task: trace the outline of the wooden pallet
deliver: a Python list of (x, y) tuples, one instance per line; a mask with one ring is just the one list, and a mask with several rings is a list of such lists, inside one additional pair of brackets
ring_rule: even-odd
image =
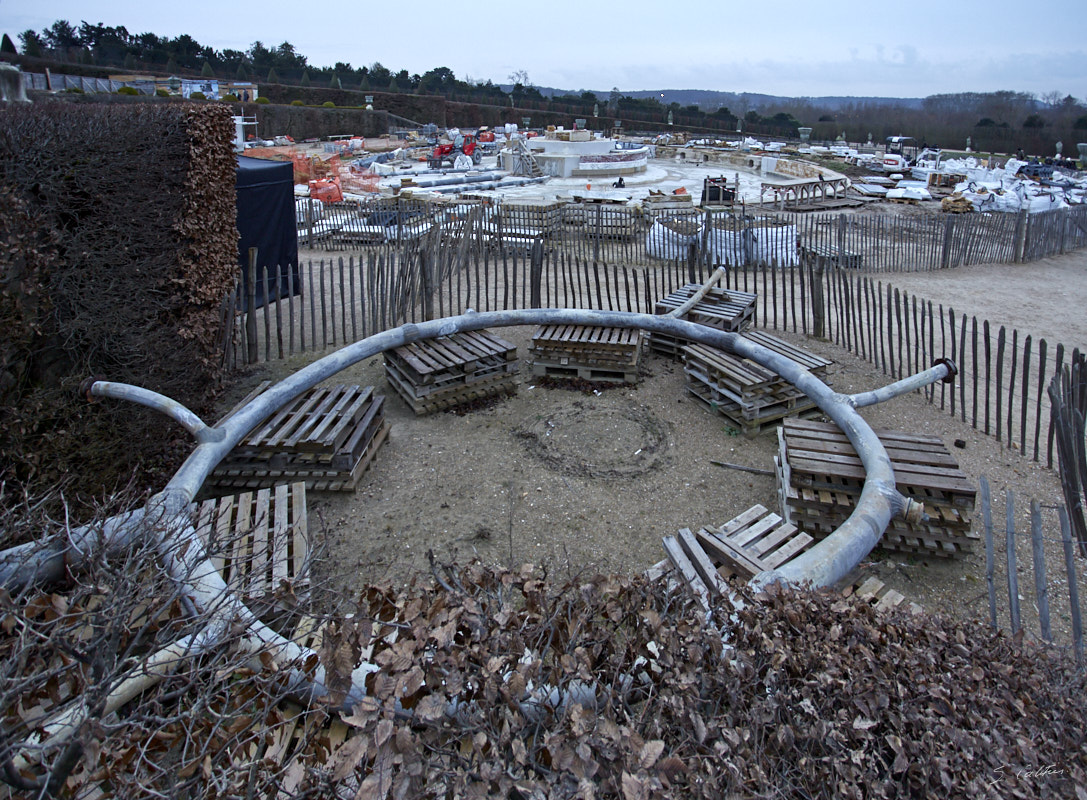
[[(351, 491), (387, 436), (388, 428), (384, 412), (384, 396), (375, 394), (372, 387), (353, 385), (338, 385), (331, 387), (315, 387), (269, 417), (255, 428), (216, 468), (206, 482), (205, 493), (212, 488), (259, 488), (302, 479), (310, 490)], [(256, 395), (252, 393), (228, 414), (227, 419)]]
[(574, 364), (552, 364), (539, 361), (534, 361), (531, 368), (532, 374), (541, 377), (548, 377), (560, 379), (580, 379), (588, 381), (622, 384), (633, 384), (639, 381), (639, 373), (637, 367), (626, 369), (615, 367), (582, 365)]
[(827, 368), (835, 362), (822, 356), (808, 352), (766, 332), (752, 329), (744, 332), (741, 337), (791, 359), (820, 379), (826, 380)]
[(905, 596), (896, 590), (886, 586), (882, 581), (872, 575), (865, 578), (852, 579), (847, 577), (846, 581), (848, 585), (841, 591), (845, 597), (854, 596), (865, 601), (880, 611), (902, 607), (915, 614), (922, 613), (924, 609), (918, 604), (908, 600)]
[(799, 246), (801, 261), (805, 262), (809, 260), (824, 259), (843, 268), (854, 269), (861, 268), (863, 261), (862, 255), (855, 252), (844, 250), (836, 246), (816, 244), (803, 244)]
[(770, 404), (765, 405), (758, 409), (745, 408), (705, 386), (689, 382), (687, 389), (689, 395), (706, 407), (710, 411), (723, 417), (737, 430), (745, 436), (751, 438), (777, 429), (786, 417), (802, 417), (821, 416), (822, 413), (809, 398), (802, 394)]
[(418, 340), (385, 352), (385, 364), (394, 366), (405, 381), (409, 382), (419, 396), (454, 385), (461, 385), (473, 382), (492, 374), (516, 372), (518, 367), (516, 346), (484, 330), (462, 332), (435, 338)]
[(638, 329), (577, 325), (546, 325), (538, 328), (533, 337), (529, 352), (532, 359), (532, 373), (537, 376), (560, 378), (579, 378), (584, 380), (618, 383), (637, 383), (641, 350), (642, 333)]
[(204, 501), (194, 507), (193, 525), (204, 542), (213, 565), (246, 602), (272, 600), (285, 582), (297, 593), (308, 585), (309, 545), (305, 482), (297, 482)]
[[(943, 557), (957, 557), (972, 552), (979, 535), (971, 531), (971, 519), (977, 491), (938, 438), (880, 429), (875, 431), (890, 456), (899, 492), (923, 503), (928, 519), (913, 524), (899, 518), (892, 520), (880, 542), (881, 547), (902, 552)], [(858, 503), (866, 475), (863, 465), (843, 433), (834, 424), (788, 419), (779, 432), (779, 447), (775, 462), (775, 473), (783, 511), (787, 519), (817, 538), (824, 538), (844, 522)]]
[(415, 387), (401, 376), (395, 368), (390, 368), (386, 363), (386, 379), (417, 416), (426, 415), (451, 408), (461, 404), (490, 397), (513, 394), (517, 392), (517, 383), (515, 375), (503, 373), (489, 375), (468, 384), (449, 385), (439, 391), (427, 392), (417, 396)]
[[(775, 372), (751, 360), (704, 345), (692, 344), (682, 348), (687, 391), (712, 411), (726, 417), (746, 435), (753, 436), (777, 426), (784, 417), (816, 413), (816, 403)], [(789, 357), (818, 376), (824, 376), (830, 360), (805, 352), (765, 333), (749, 332), (742, 335), (761, 345)]]
[[(753, 326), (757, 294), (752, 293), (712, 288), (681, 319), (726, 332), (741, 332)], [(650, 338), (650, 345), (653, 350), (667, 356), (678, 359), (682, 357), (682, 348), (692, 342), (684, 338), (654, 332)], [(660, 315), (668, 314), (682, 306), (702, 287), (697, 284), (688, 284), (656, 303), (654, 313)]]
[(385, 353), (385, 374), (389, 383), (417, 415), (428, 414), (474, 400), (516, 392), (516, 376), (519, 369), (516, 346), (484, 330), (456, 333), (449, 336), (419, 340)]
[(539, 327), (533, 335), (529, 352), (532, 359), (564, 366), (571, 362), (582, 365), (603, 366), (637, 367), (641, 352), (642, 332), (637, 329), (599, 326), (569, 325), (545, 325)]
[[(763, 572), (773, 570), (801, 553), (811, 545), (813, 539), (761, 505), (756, 505), (717, 528), (702, 528), (696, 534), (684, 527), (673, 537), (667, 537), (662, 541), (669, 563), (677, 575), (701, 604), (708, 609), (712, 600), (728, 591), (724, 578), (732, 576), (747, 580)], [(656, 577), (664, 572), (664, 563), (647, 570), (647, 576)]]

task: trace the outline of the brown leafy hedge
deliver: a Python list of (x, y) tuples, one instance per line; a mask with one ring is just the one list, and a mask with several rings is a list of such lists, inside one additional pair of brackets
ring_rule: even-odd
[[(1082, 797), (1087, 778), (1085, 676), (1066, 658), (976, 626), (928, 616), (878, 612), (861, 601), (807, 591), (740, 592), (743, 609), (719, 608), (709, 628), (685, 600), (645, 581), (608, 577), (554, 584), (527, 568), (515, 573), (472, 567), (462, 572), (449, 571), (442, 586), (412, 588), (374, 587), (365, 594), (358, 615), (326, 639), (322, 659), (334, 674), (342, 672), (360, 650), (376, 645), (372, 695), (347, 721), (364, 740), (328, 762), (344, 775), (350, 752), (361, 796), (574, 798), (739, 797), (882, 798), (933, 797)], [(524, 698), (543, 685), (574, 693), (563, 707), (526, 705)], [(584, 685), (596, 687), (595, 704), (581, 696)]]
[[(342, 701), (345, 676), (364, 655), (379, 667), (368, 682), (368, 697), (343, 718), (350, 737), (337, 748), (321, 706), (304, 713), (283, 703), (285, 671), (225, 644), (147, 691), (115, 717), (104, 717), (85, 728), (83, 757), (66, 782), (73, 795), (93, 784), (121, 796), (233, 797), (256, 796), (391, 798), (794, 798), (1087, 798), (1087, 745), (1083, 736), (1087, 679), (1068, 657), (974, 625), (903, 612), (878, 612), (858, 599), (807, 591), (739, 592), (743, 608), (719, 607), (708, 621), (697, 607), (659, 582), (603, 576), (554, 581), (527, 566), (515, 571), (473, 566), (435, 571), (436, 581), (373, 585), (363, 593), (352, 616), (328, 622), (318, 652)], [(178, 616), (177, 597), (166, 585), (153, 593), (98, 577), (73, 588), (14, 599), (0, 592), (0, 648), (9, 689), (8, 743), (35, 734), (44, 717), (29, 712), (109, 685), (73, 659), (89, 631), (86, 614), (103, 627), (101, 657), (125, 652), (124, 670), (193, 627)], [(145, 568), (137, 559), (98, 567), (138, 574)], [(124, 622), (149, 616), (159, 621), (154, 628)], [(26, 781), (43, 773), (28, 767)]]
[(206, 408), (219, 387), (219, 304), (236, 273), (235, 164), (231, 143), (233, 128), (227, 107), (208, 104), (92, 104), (55, 101), (0, 108), (0, 407), (0, 475), (4, 480), (45, 485), (63, 482), (79, 495), (96, 496), (131, 475), (161, 474), (177, 459), (177, 431), (150, 413), (110, 403), (91, 408), (76, 399), (76, 387), (89, 375), (141, 385), (171, 396), (198, 410)]

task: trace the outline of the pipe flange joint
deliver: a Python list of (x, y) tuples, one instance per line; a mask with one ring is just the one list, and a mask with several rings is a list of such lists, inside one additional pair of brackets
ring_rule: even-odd
[(958, 368), (954, 361), (948, 358), (941, 358), (934, 361), (934, 367), (942, 364), (947, 367), (947, 373), (943, 379), (943, 382), (947, 384), (952, 384), (955, 378), (958, 374)]
[(922, 522), (924, 517), (924, 504), (911, 498), (905, 498), (905, 505), (901, 512), (904, 521), (910, 524), (917, 524)]
[(79, 396), (90, 403), (95, 403), (97, 400), (92, 393), (92, 385), (99, 380), (93, 376), (89, 376), (80, 383), (77, 391)]

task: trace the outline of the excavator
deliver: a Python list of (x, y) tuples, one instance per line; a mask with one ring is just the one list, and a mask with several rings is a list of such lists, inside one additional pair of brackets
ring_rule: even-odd
[(457, 133), (451, 143), (439, 144), (428, 159), (428, 168), (439, 169), (447, 162), (456, 167), (458, 161), (463, 157), (468, 159), (472, 165), (478, 165), (482, 159), (482, 148), (478, 146), (477, 142), (474, 136)]

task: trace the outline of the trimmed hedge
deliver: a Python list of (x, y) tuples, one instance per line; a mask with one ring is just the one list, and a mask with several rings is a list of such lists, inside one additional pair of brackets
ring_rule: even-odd
[(136, 477), (154, 483), (173, 470), (191, 444), (173, 423), (131, 404), (107, 401), (92, 406), (77, 397), (76, 387), (89, 376), (135, 384), (166, 394), (200, 413), (209, 409), (221, 383), (219, 302), (235, 280), (237, 245), (233, 128), (229, 108), (218, 104), (51, 102), (8, 106), (0, 110), (0, 285), (0, 477), (20, 484), (68, 482), (81, 497), (93, 498)]

